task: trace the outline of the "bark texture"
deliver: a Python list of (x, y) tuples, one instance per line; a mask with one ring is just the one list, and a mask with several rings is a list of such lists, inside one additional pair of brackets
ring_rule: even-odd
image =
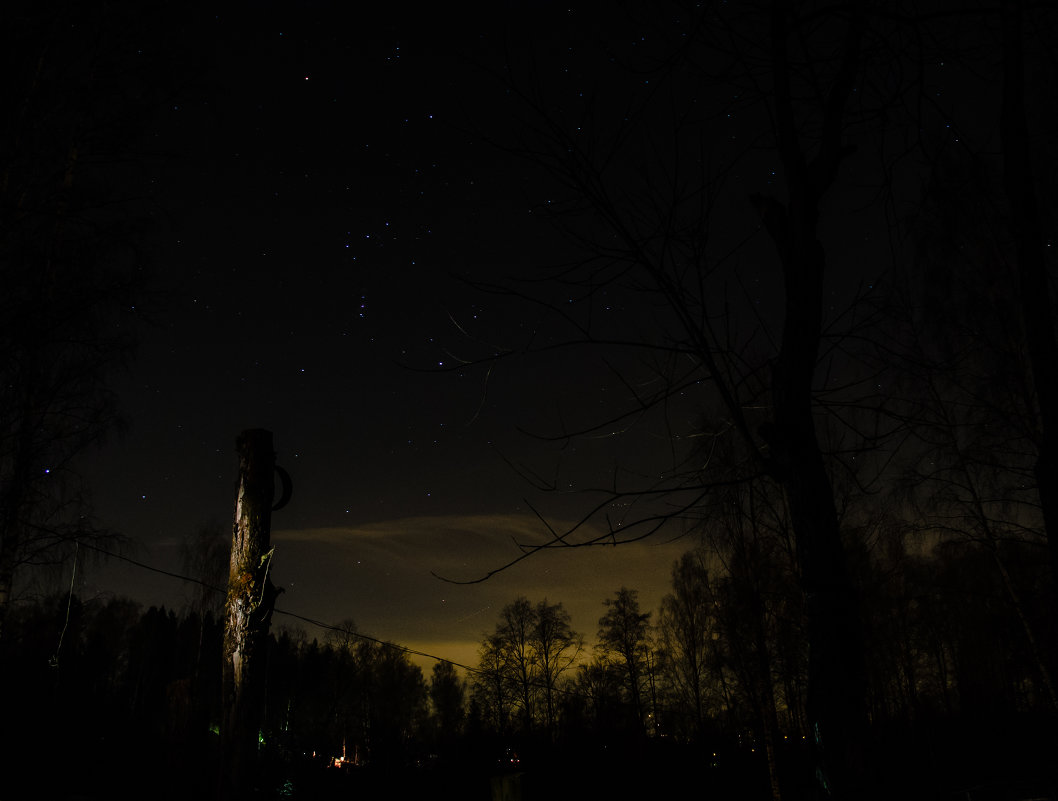
[(277, 593), (268, 576), (272, 555), (270, 547), (270, 523), (274, 492), (275, 457), (271, 431), (255, 429), (242, 432), (237, 439), (239, 471), (226, 605), (223, 659), (222, 796), (231, 799), (246, 798), (253, 794), (254, 768), (258, 749), (262, 691), (262, 675), (269, 624)]

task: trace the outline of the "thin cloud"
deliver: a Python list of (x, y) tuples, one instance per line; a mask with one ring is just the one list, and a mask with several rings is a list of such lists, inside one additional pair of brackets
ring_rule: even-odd
[(455, 515), (398, 518), (353, 526), (279, 530), (272, 535), (276, 545), (275, 580), (288, 590), (281, 604), (321, 619), (336, 613), (354, 618), (364, 632), (400, 643), (444, 643), (463, 660), (475, 654), (484, 633), (491, 630), (502, 607), (519, 596), (562, 603), (572, 616), (574, 628), (593, 639), (605, 600), (622, 586), (638, 588), (644, 611), (656, 609), (662, 595), (669, 591), (671, 565), (693, 542), (648, 541), (613, 547), (551, 549), (543, 551), (480, 584), (465, 586), (442, 582), (433, 573), (456, 579), (475, 579), (520, 553), (516, 542), (542, 542), (550, 536), (537, 519), (529, 515)]

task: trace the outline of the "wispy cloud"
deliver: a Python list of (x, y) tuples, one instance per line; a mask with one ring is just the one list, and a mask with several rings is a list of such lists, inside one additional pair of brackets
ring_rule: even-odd
[(593, 638), (604, 600), (622, 585), (638, 589), (644, 610), (655, 609), (668, 587), (671, 564), (693, 541), (650, 541), (614, 547), (546, 549), (481, 584), (459, 585), (438, 580), (436, 574), (454, 580), (476, 579), (521, 553), (517, 543), (541, 543), (550, 539), (547, 530), (531, 514), (407, 517), (345, 527), (277, 530), (272, 537), (276, 547), (275, 580), (288, 590), (279, 605), (313, 617), (332, 620), (352, 616), (365, 632), (397, 642), (450, 642), (463, 656), (475, 649), (483, 633), (493, 628), (500, 609), (519, 595), (563, 603), (572, 616), (574, 627)]
[(271, 535), (274, 543), (314, 543), (353, 552), (399, 558), (427, 567), (429, 571), (454, 580), (467, 580), (476, 578), (522, 553), (519, 546), (542, 544), (553, 539), (546, 528), (535, 517), (525, 514), (493, 514), (407, 517), (345, 527), (279, 530)]

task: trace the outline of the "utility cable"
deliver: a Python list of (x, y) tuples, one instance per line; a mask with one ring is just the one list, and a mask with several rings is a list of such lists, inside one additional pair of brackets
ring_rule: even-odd
[(64, 624), (60, 634), (58, 643), (54, 654), (49, 661), (50, 667), (57, 667), (59, 663), (59, 654), (61, 650), (63, 639), (68, 627), (69, 622), (76, 576), (77, 560), (79, 552), (79, 542), (75, 541), (75, 553), (72, 566), (70, 586), (66, 614)]

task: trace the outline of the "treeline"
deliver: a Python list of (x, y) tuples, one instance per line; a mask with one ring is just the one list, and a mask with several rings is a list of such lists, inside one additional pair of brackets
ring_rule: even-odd
[[(134, 794), (162, 780), (169, 797), (214, 796), (220, 768), (221, 672), (222, 622), (211, 612), (142, 609), (130, 600), (83, 601), (75, 596), (62, 595), (12, 609), (0, 650), (5, 685), (2, 753), (6, 764), (17, 766), (19, 781), (42, 792), (84, 793), (86, 788), (107, 789), (110, 797)], [(438, 753), (455, 754), (455, 734), (463, 732), (465, 684), (449, 662), (436, 663), (428, 679), (401, 648), (357, 636), (354, 625), (348, 620), (321, 640), (308, 638), (301, 629), (273, 628), (264, 662), (266, 689), (260, 737), (261, 794), (314, 796), (313, 785), (325, 780), (333, 784), (353, 775), (388, 777), (410, 768), (427, 768), (439, 761)]]
[[(562, 745), (590, 742), (643, 755), (669, 742), (707, 773), (743, 772), (745, 797), (801, 797), (811, 792), (802, 780), (813, 734), (806, 715), (809, 660), (802, 595), (795, 578), (793, 547), (781, 526), (765, 528), (760, 514), (755, 529), (690, 550), (672, 566), (671, 587), (656, 609), (644, 609), (635, 589), (621, 588), (601, 604), (595, 647), (588, 652), (561, 606), (519, 598), (504, 608), (494, 630), (483, 639), (479, 673), (471, 678), (471, 708), (488, 730), (528, 741), (543, 739)], [(1037, 545), (1008, 541), (993, 551), (970, 539), (949, 539), (910, 550), (907, 533), (878, 525), (871, 530), (849, 530), (847, 542), (863, 597), (871, 739), (880, 769), (874, 786), (901, 788), (902, 797), (935, 798), (957, 789), (1020, 775), (1039, 777), (1056, 745), (1051, 679), (1058, 647), (1051, 615), (1049, 572)], [(547, 646), (544, 630), (558, 633)]]
[[(273, 625), (264, 664), (266, 690), (260, 735), (263, 793), (323, 798), (349, 789), (340, 783), (389, 782), (389, 793), (449, 781), (468, 797), (489, 797), (488, 781), (507, 770), (572, 792), (604, 790), (613, 796), (649, 790), (649, 775), (684, 772), (703, 788), (753, 798), (807, 796), (802, 767), (809, 758), (806, 678), (809, 662), (802, 597), (785, 528), (761, 512), (739, 537), (725, 538), (722, 527), (672, 565), (670, 591), (651, 609), (633, 588), (620, 588), (601, 602), (590, 648), (561, 603), (520, 597), (505, 606), (481, 644), (479, 665), (464, 678), (449, 662), (436, 662), (428, 676), (399, 648), (360, 636), (351, 620), (312, 640), (300, 629)], [(872, 745), (886, 774), (876, 777), (878, 787), (903, 787), (903, 797), (929, 798), (1015, 772), (1032, 775), (1056, 746), (1050, 681), (1058, 648), (1053, 625), (1048, 567), (1034, 544), (1008, 540), (993, 550), (970, 538), (937, 540), (928, 547), (898, 527), (880, 524), (847, 531), (847, 543), (863, 598)], [(128, 599), (85, 601), (65, 594), (12, 609), (0, 651), (5, 687), (4, 759), (58, 792), (109, 786), (118, 796), (164, 776), (172, 797), (214, 794), (219, 758), (221, 624), (212, 612), (143, 609)]]

